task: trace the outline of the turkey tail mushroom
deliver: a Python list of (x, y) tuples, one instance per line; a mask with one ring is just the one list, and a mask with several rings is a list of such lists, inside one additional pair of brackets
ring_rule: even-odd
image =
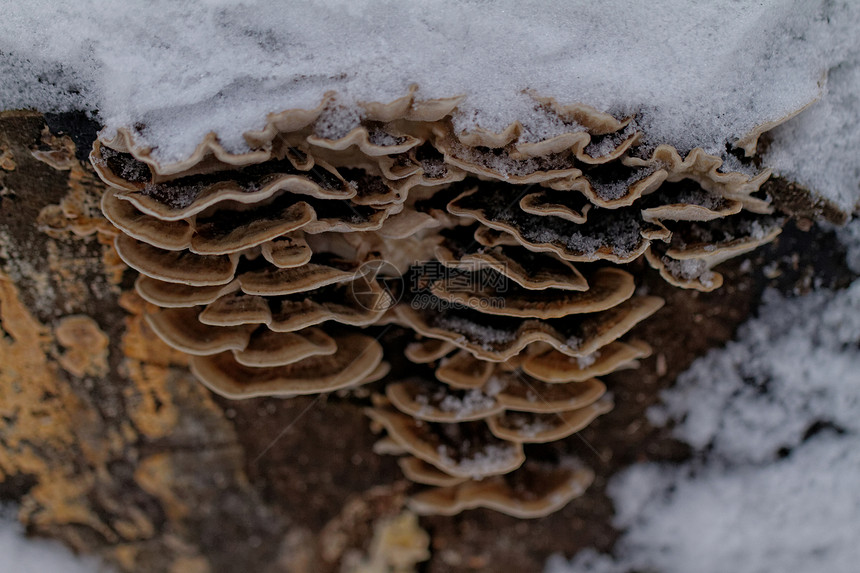
[[(108, 188), (100, 207), (117, 231), (114, 244), (119, 257), (138, 273), (134, 288), (148, 304), (147, 323), (171, 347), (189, 355), (192, 372), (212, 391), (230, 398), (318, 394), (373, 384), (372, 426), (387, 433), (373, 450), (398, 456), (403, 475), (421, 487), (408, 502), (417, 513), (450, 515), (480, 506), (526, 519), (549, 514), (584, 492), (595, 474), (573, 463), (528, 458), (526, 444), (563, 440), (613, 408), (603, 376), (635, 366), (653, 350), (643, 341), (621, 338), (663, 306), (663, 299), (636, 291), (645, 265), (631, 264), (642, 256), (671, 285), (707, 291), (720, 287), (724, 279), (713, 267), (775, 239), (782, 227), (761, 187), (770, 172), (734, 172), (722, 159), (697, 148), (686, 153), (652, 140), (634, 117), (617, 117), (582, 103), (563, 103), (531, 93), (535, 113), (553, 128), (542, 131), (523, 118), (495, 131), (478, 126), (464, 132), (455, 126), (463, 96), (421, 100), (415, 85), (393, 101), (348, 105), (333, 92), (325, 93), (316, 107), (270, 113), (263, 128), (245, 133), (248, 151), (231, 152), (210, 132), (187, 158), (166, 164), (128, 128), (97, 140), (89, 158)], [(417, 370), (405, 377), (385, 360), (383, 345), (364, 329), (387, 324), (417, 336), (402, 352)], [(737, 143), (749, 154), (767, 124)]]

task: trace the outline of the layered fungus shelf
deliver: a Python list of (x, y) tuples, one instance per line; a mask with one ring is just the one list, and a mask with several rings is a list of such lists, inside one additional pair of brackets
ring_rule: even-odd
[[(710, 292), (724, 281), (715, 266), (772, 240), (782, 227), (760, 189), (770, 172), (728, 170), (721, 159), (695, 149), (682, 154), (671, 146), (649, 143), (633, 118), (617, 118), (584, 105), (565, 105), (535, 96), (534, 104), (552, 127), (538, 135), (517, 122), (498, 133), (480, 130), (458, 134), (450, 119), (460, 99), (417, 101), (414, 90), (399, 100), (347, 108), (331, 93), (316, 108), (271, 114), (266, 129), (245, 134), (250, 151), (231, 154), (210, 134), (185, 161), (164, 165), (127, 130), (96, 142), (90, 160), (110, 188), (101, 201), (103, 212), (116, 228), (115, 250), (139, 275), (134, 288), (149, 304), (146, 321), (164, 342), (189, 355), (192, 372), (215, 393), (237, 399), (260, 396), (287, 397), (352, 389), (377, 381), (368, 414), (373, 428), (384, 433), (375, 450), (397, 456), (404, 475), (418, 485), (409, 503), (419, 513), (448, 515), (481, 506), (524, 518), (542, 516), (561, 507), (588, 487), (595, 474), (575, 460), (528, 456), (529, 445), (565, 439), (614, 407), (601, 376), (630, 367), (653, 351), (646, 341), (628, 337), (629, 330), (661, 308), (663, 300), (638, 290), (633, 261), (642, 257), (670, 284)], [(376, 333), (387, 324), (415, 333), (404, 354), (416, 367), (406, 379), (393, 377)]]

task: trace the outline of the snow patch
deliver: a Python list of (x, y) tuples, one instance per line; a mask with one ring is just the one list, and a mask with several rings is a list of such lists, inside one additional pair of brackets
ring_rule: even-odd
[[(663, 405), (648, 411), (652, 423), (674, 423), (674, 435), (694, 446), (693, 460), (679, 465), (639, 464), (612, 478), (608, 490), (617, 507), (614, 525), (624, 532), (610, 557), (586, 549), (569, 562), (556, 555), (547, 562), (546, 573), (627, 573), (631, 571), (764, 573), (774, 571), (849, 573), (856, 571), (860, 555), (860, 483), (856, 478), (860, 470), (860, 280), (839, 292), (821, 291), (790, 300), (768, 291), (759, 316), (742, 326), (736, 340), (696, 361), (672, 389), (663, 394)], [(856, 221), (839, 233), (848, 240), (849, 254), (857, 255), (860, 235)]]
[(229, 149), (243, 149), (242, 132), (263, 127), (267, 112), (316, 106), (325, 90), (338, 90), (345, 102), (368, 100), (389, 101), (403, 95), (411, 82), (419, 83), (423, 99), (468, 94), (455, 123), (463, 131), (479, 126), (496, 131), (519, 119), (530, 141), (552, 136), (569, 128), (547, 118), (525, 89), (566, 102), (583, 102), (620, 115), (635, 113), (651, 137), (687, 149), (701, 144), (711, 151), (721, 151), (725, 141), (741, 137), (759, 123), (780, 118), (816, 98), (821, 78), (854, 40), (850, 19), (856, 7), (801, 0), (721, 0), (694, 5), (680, 0), (655, 0), (649, 3), (515, 0), (497, 2), (440, 0), (418, 4), (379, 0), (306, 2), (284, 5), (256, 0), (236, 4), (217, 0), (194, 0), (178, 4), (164, 0), (130, 0), (119, 5), (105, 0), (84, 0), (65, 6), (46, 0), (5, 5), (0, 27), (3, 78), (0, 107), (85, 108), (96, 110), (109, 129), (144, 123), (143, 136), (158, 147), (156, 154), (165, 161), (187, 156), (207, 131), (216, 131)]
[[(841, 53), (836, 57), (831, 56), (825, 91), (821, 100), (793, 119), (773, 131), (774, 141), (764, 158), (766, 166), (774, 168), (776, 173), (797, 181), (812, 189), (833, 202), (841, 209), (849, 213), (856, 209), (860, 200), (860, 101), (860, 42), (857, 35), (860, 24), (857, 15), (860, 10), (860, 3), (849, 3), (850, 13), (829, 20), (828, 25), (836, 36), (846, 31), (854, 35), (854, 41), (844, 46), (847, 53)], [(823, 43), (822, 49), (826, 51), (834, 47)]]

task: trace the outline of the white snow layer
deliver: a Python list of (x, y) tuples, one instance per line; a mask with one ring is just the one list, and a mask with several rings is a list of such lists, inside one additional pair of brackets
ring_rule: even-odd
[(26, 538), (23, 529), (8, 509), (0, 509), (0, 573), (105, 573), (112, 570), (95, 558), (76, 556), (58, 542), (40, 539)]
[[(758, 317), (740, 328), (738, 339), (698, 360), (663, 397), (664, 406), (651, 411), (653, 421), (674, 421), (676, 436), (694, 446), (694, 460), (678, 465), (645, 464), (631, 467), (611, 481), (609, 491), (617, 507), (616, 526), (625, 531), (611, 557), (587, 550), (568, 563), (558, 555), (547, 563), (547, 573), (627, 573), (631, 571), (764, 573), (773, 571), (855, 573), (860, 562), (860, 346), (860, 283), (858, 279), (846, 291), (816, 292), (802, 298), (784, 299), (770, 291)], [(849, 250), (860, 248), (859, 220), (845, 229)]]
[[(0, 108), (35, 107), (43, 110), (84, 108), (96, 111), (109, 131), (122, 126), (145, 125), (142, 142), (157, 146), (156, 156), (165, 162), (185, 158), (208, 131), (215, 131), (229, 150), (244, 149), (243, 132), (263, 127), (267, 113), (316, 106), (325, 90), (337, 90), (345, 101), (389, 101), (404, 94), (409, 84), (418, 83), (422, 99), (467, 94), (455, 122), (461, 130), (480, 126), (497, 131), (518, 118), (536, 135), (553, 130), (524, 90), (566, 102), (583, 102), (620, 115), (636, 113), (652, 142), (666, 142), (684, 151), (699, 145), (716, 154), (757, 125), (783, 117), (817, 98), (830, 70), (835, 86), (794, 128), (786, 128), (770, 156), (779, 170), (812, 184), (846, 208), (858, 196), (857, 153), (841, 163), (860, 136), (857, 106), (850, 110), (852, 85), (856, 94), (860, 3), (825, 0), (652, 0), (648, 2), (564, 0), (432, 0), (421, 2), (390, 0), (320, 0), (303, 2), (190, 0), (179, 3), (168, 0), (82, 0), (72, 3), (3, 0), (0, 24)], [(811, 157), (802, 167), (792, 164), (798, 154)]]
[(860, 123), (860, 22), (855, 21), (850, 23), (857, 42), (850, 59), (844, 61), (829, 71), (825, 92), (821, 100), (799, 115), (774, 130), (774, 143), (765, 156), (765, 163), (777, 173), (818, 191), (836, 204), (841, 209), (850, 213), (860, 199)]
[(850, 269), (854, 272), (860, 274), (860, 216), (851, 221), (843, 227), (837, 229), (837, 233), (840, 241), (846, 248), (846, 261)]

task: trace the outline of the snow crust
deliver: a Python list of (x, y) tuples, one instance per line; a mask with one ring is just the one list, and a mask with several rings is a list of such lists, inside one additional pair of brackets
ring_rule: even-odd
[(696, 362), (678, 381), (678, 386), (663, 396), (665, 409), (651, 412), (653, 418), (667, 417), (677, 423), (675, 434), (698, 449), (710, 448), (710, 457), (722, 457), (731, 462), (768, 462), (781, 449), (797, 446), (814, 421), (824, 421), (846, 431), (860, 432), (860, 312), (860, 284), (859, 280), (843, 293), (814, 293), (798, 301), (786, 302), (772, 292), (765, 293), (765, 310), (760, 319), (749, 322), (740, 332), (740, 340)]
[(856, 53), (857, 3), (803, 0), (719, 0), (691, 3), (685, 0), (622, 1), (442, 0), (414, 3), (379, 0), (338, 0), (294, 2), (195, 0), (179, 3), (162, 0), (82, 0), (70, 4), (33, 0), (29, 2), (4, 2), (0, 23), (0, 108), (34, 106), (43, 109), (86, 108), (97, 112), (108, 129), (145, 123), (144, 135), (163, 161), (186, 157), (207, 131), (216, 131), (229, 149), (243, 149), (242, 132), (263, 127), (266, 113), (316, 105), (326, 90), (337, 90), (346, 102), (361, 100), (387, 101), (403, 95), (411, 82), (420, 84), (423, 98), (468, 95), (455, 122), (463, 130), (479, 125), (496, 131), (519, 118), (532, 138), (550, 136), (555, 128), (524, 90), (570, 102), (580, 101), (619, 114), (639, 113), (639, 122), (655, 141), (672, 143), (682, 150), (701, 145), (715, 153), (762, 122), (777, 120), (818, 97), (825, 72)]
[[(316, 106), (326, 90), (336, 90), (347, 108), (356, 101), (389, 101), (404, 95), (412, 82), (420, 85), (419, 99), (467, 95), (455, 120), (456, 128), (500, 130), (516, 119), (522, 121), (527, 141), (554, 136), (561, 127), (537, 108), (528, 91), (566, 103), (583, 102), (620, 116), (634, 113), (652, 143), (670, 143), (683, 152), (697, 146), (725, 157), (725, 143), (737, 140), (758, 125), (783, 118), (824, 94), (822, 100), (780, 131), (766, 161), (779, 172), (806, 183), (848, 211), (860, 196), (860, 175), (858, 111), (860, 3), (825, 0), (717, 0), (691, 3), (686, 0), (655, 0), (648, 2), (561, 0), (432, 0), (415, 4), (390, 0), (336, 0), (296, 2), (193, 0), (177, 3), (166, 0), (85, 0), (65, 5), (50, 0), (3, 2), (0, 29), (0, 109), (34, 107), (44, 111), (83, 109), (95, 112), (110, 134), (119, 127), (143, 127), (138, 141), (156, 147), (155, 157), (168, 163), (187, 157), (208, 131), (215, 131), (229, 151), (245, 151), (244, 132), (263, 128), (267, 113)], [(359, 119), (354, 109), (328, 120), (329, 131), (340, 132)]]
[(860, 197), (860, 108), (860, 23), (856, 20), (848, 20), (856, 39), (855, 44), (843, 58), (834, 60), (839, 63), (829, 70), (825, 91), (821, 100), (795, 118), (773, 130), (774, 142), (765, 157), (765, 163), (779, 174), (819, 191), (843, 210), (849, 213), (856, 208)]
[(581, 553), (571, 564), (557, 556), (549, 559), (546, 573), (629, 573), (634, 571), (723, 573), (769, 573), (776, 571), (799, 573), (855, 573), (860, 552), (857, 543), (860, 527), (857, 522), (860, 500), (856, 477), (860, 462), (859, 441), (823, 436), (815, 438), (784, 461), (769, 466), (745, 467), (729, 473), (709, 467), (691, 477), (689, 468), (636, 467), (616, 480), (610, 492), (624, 513), (617, 520), (618, 525), (631, 528), (620, 541), (618, 560), (588, 550)]
[[(679, 465), (640, 464), (611, 479), (609, 491), (616, 505), (615, 525), (625, 531), (611, 558), (588, 549), (569, 562), (557, 555), (547, 563), (547, 573), (627, 573), (631, 571), (764, 573), (774, 571), (847, 573), (856, 571), (860, 555), (860, 422), (860, 278), (847, 289), (839, 292), (821, 291), (790, 300), (768, 291), (759, 317), (744, 324), (734, 342), (699, 359), (663, 397), (663, 405), (648, 412), (654, 423), (674, 422), (674, 435), (694, 447), (694, 459)], [(860, 254), (860, 221), (856, 220), (841, 232), (850, 253)]]

